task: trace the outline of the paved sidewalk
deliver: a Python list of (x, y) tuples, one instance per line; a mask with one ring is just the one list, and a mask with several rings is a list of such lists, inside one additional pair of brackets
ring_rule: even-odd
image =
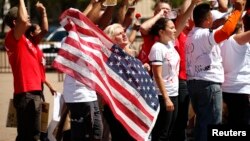
[[(13, 98), (13, 78), (12, 73), (0, 73), (0, 141), (14, 141), (16, 136), (16, 128), (6, 128), (6, 124), (7, 116), (8, 109), (9, 99)], [(58, 82), (58, 74), (56, 73), (46, 73), (47, 79), (58, 92), (62, 92), (62, 88), (63, 84), (62, 82)], [(45, 85), (45, 90), (44, 92), (46, 101), (50, 103), (50, 108), (49, 121), (51, 120), (52, 116), (53, 102), (53, 98), (50, 92), (46, 86)]]

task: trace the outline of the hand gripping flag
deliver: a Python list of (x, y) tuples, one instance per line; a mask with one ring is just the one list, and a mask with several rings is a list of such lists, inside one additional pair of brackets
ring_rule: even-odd
[(101, 95), (104, 100), (110, 107), (114, 115), (122, 124), (132, 137), (138, 141), (148, 140), (147, 139), (154, 125), (159, 111), (159, 104), (158, 99), (153, 82), (151, 78), (139, 60), (127, 54), (118, 46), (113, 44), (111, 40), (107, 36), (106, 34), (95, 25), (78, 10), (70, 8), (64, 12), (60, 17), (61, 24), (69, 33), (63, 42), (60, 50), (56, 58), (53, 63), (54, 67), (88, 86), (93, 89), (99, 94)]

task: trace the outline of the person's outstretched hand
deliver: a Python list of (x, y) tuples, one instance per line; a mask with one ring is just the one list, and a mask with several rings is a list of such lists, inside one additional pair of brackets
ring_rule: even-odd
[(243, 11), (245, 8), (246, 0), (235, 0), (234, 5), (235, 10)]
[(35, 6), (36, 6), (36, 8), (40, 13), (45, 12), (46, 12), (46, 9), (43, 4), (38, 1)]

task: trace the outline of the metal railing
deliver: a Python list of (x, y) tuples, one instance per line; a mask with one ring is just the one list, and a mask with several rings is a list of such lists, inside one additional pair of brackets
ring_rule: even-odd
[[(0, 46), (0, 73), (10, 73), (12, 72), (11, 69), (8, 58), (8, 56), (5, 50), (1, 45), (0, 43), (1, 48)], [(55, 54), (54, 52), (50, 54), (50, 53), (47, 52), (45, 57), (47, 57), (47, 62), (48, 60), (49, 65), (51, 65), (54, 58), (55, 58)], [(133, 49), (139, 49), (140, 44), (141, 46), (142, 40), (140, 37), (137, 37), (136, 41), (133, 43), (135, 48)], [(64, 74), (59, 72), (58, 73), (58, 81), (61, 82), (64, 80)], [(51, 66), (50, 67), (46, 67), (47, 69), (47, 71), (55, 71)]]
[(6, 51), (2, 50), (0, 52), (0, 73), (7, 73), (11, 72), (11, 66), (10, 68), (8, 57)]

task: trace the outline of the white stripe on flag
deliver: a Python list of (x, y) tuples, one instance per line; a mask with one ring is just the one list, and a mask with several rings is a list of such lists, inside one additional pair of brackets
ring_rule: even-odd
[[(115, 89), (112, 90), (115, 90), (111, 92), (113, 93), (112, 95), (132, 112), (140, 119), (144, 118), (143, 122), (149, 127), (151, 122), (153, 122), (149, 119), (144, 117), (147, 117), (144, 113), (139, 110), (136, 105), (135, 105), (128, 99), (121, 94)], [(99, 65), (99, 64), (96, 63), (94, 59), (83, 53), (79, 50), (66, 43), (63, 44), (65, 45), (61, 48), (63, 49), (71, 54), (72, 54), (78, 57), (79, 58), (89, 58), (84, 61), (89, 62), (87, 63), (92, 64), (95, 69), (99, 71), (99, 72), (105, 80), (106, 84), (110, 87), (113, 87), (107, 82), (109, 82), (107, 78), (104, 76), (106, 76)], [(129, 91), (130, 94), (134, 94), (132, 95), (137, 98), (136, 94), (140, 95), (139, 94), (137, 91), (133, 91), (134, 89), (134, 88), (127, 84), (127, 82), (122, 79), (108, 67), (106, 67), (110, 77), (119, 79), (119, 81), (115, 81), (121, 85), (121, 86), (125, 86), (127, 89), (125, 90)], [(85, 48), (85, 49), (100, 57), (100, 52), (88, 47)], [(144, 100), (140, 98), (138, 99), (142, 105), (144, 103), (146, 104), (145, 100)], [(86, 69), (88, 67), (84, 66), (82, 66), (83, 69), (78, 69), (81, 71), (84, 69), (84, 71), (87, 72)], [(151, 110), (147, 105), (146, 111), (147, 110)], [(138, 111), (135, 112), (136, 108)], [(103, 66), (106, 66), (106, 64), (104, 63), (105, 65)], [(88, 76), (90, 75), (88, 72)], [(70, 68), (73, 67), (72, 65)], [(83, 65), (85, 64), (80, 64)], [(76, 67), (75, 65), (74, 67)], [(83, 67), (87, 67), (85, 68)]]
[[(128, 118), (126, 114), (124, 114), (117, 106), (113, 106), (116, 105), (113, 100), (113, 98), (111, 98), (110, 94), (103, 84), (96, 75), (92, 74), (93, 75), (88, 75), (90, 74), (85, 72), (88, 72), (87, 67), (82, 67), (82, 65), (80, 66), (76, 63), (72, 62), (71, 60), (67, 60), (67, 59), (61, 56), (58, 56), (55, 61), (64, 65), (68, 67), (73, 69), (73, 70), (77, 72), (86, 78), (90, 79), (91, 80), (96, 82), (104, 91), (108, 97), (110, 101), (111, 102), (113, 107), (119, 116), (123, 118), (127, 125), (128, 125), (132, 126), (132, 130), (141, 136), (145, 136), (146, 134), (140, 127), (129, 118)], [(113, 88), (114, 87), (110, 87), (113, 92), (117, 90), (113, 89)], [(118, 98), (117, 100), (119, 100)]]
[[(132, 74), (131, 78), (127, 76), (120, 76), (111, 69), (117, 69), (117, 67), (111, 68), (107, 65), (107, 61), (119, 61), (111, 56), (110, 56), (113, 50), (110, 50), (113, 45), (112, 41), (95, 25), (77, 9), (69, 8), (71, 9), (65, 11), (60, 17), (61, 25), (71, 34), (66, 39), (61, 51), (59, 52), (59, 56), (54, 60), (54, 65), (58, 70), (62, 71), (97, 91), (101, 94), (111, 109), (116, 118), (120, 121), (129, 133), (134, 138), (139, 141), (147, 139), (155, 123), (160, 109), (157, 96), (154, 91), (152, 83), (148, 83), (146, 87), (143, 79), (152, 81), (149, 76), (140, 76), (141, 66), (133, 66), (131, 67), (137, 71), (139, 75), (135, 76), (137, 74)], [(136, 79), (136, 83), (128, 84), (126, 79)], [(147, 99), (147, 93), (152, 94), (152, 99)], [(149, 90), (136, 91), (136, 89), (140, 90), (140, 86)], [(151, 107), (151, 102), (155, 102), (155, 107)], [(118, 67), (118, 69), (124, 69), (126, 66)], [(137, 83), (140, 79), (142, 83)], [(133, 63), (137, 63), (136, 61), (132, 60)], [(142, 74), (146, 73), (143, 69)], [(116, 48), (115, 52), (120, 50)], [(136, 84), (137, 88), (133, 88)], [(136, 98), (138, 94), (140, 98)], [(144, 94), (146, 99), (143, 98)], [(130, 66), (128, 66), (130, 70)]]

